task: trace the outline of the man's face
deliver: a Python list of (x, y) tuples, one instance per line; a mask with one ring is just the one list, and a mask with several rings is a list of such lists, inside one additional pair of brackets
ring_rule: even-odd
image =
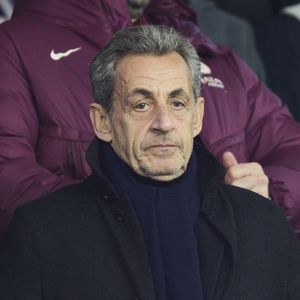
[(179, 54), (173, 53), (160, 56), (146, 55), (128, 55), (119, 62), (116, 72), (116, 78), (113, 95), (113, 106), (112, 111), (109, 115), (97, 104), (92, 104), (92, 119), (102, 119), (98, 123), (107, 128), (105, 132), (98, 129), (95, 120), (93, 120), (96, 134), (101, 139), (111, 143), (112, 147), (121, 159), (125, 162), (138, 174), (160, 181), (168, 181), (176, 178), (183, 174), (189, 161), (193, 146), (193, 139), (201, 130), (203, 110), (203, 101), (200, 97), (196, 102), (193, 95), (191, 78), (189, 70), (185, 62)]

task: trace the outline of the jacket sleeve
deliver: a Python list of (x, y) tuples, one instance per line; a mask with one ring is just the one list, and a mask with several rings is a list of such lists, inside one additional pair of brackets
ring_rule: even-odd
[(261, 164), (270, 181), (270, 193), (272, 198), (284, 211), (296, 233), (300, 236), (300, 187), (299, 183), (300, 173), (300, 124), (293, 119), (286, 106), (281, 103), (280, 99), (261, 83), (247, 65), (238, 59), (236, 60), (247, 94), (248, 118), (246, 121), (246, 145), (249, 161), (255, 161)]
[(20, 216), (16, 215), (8, 231), (7, 237), (3, 242), (0, 252), (0, 290), (1, 300), (12, 300), (16, 299), (29, 300), (42, 300), (41, 277), (41, 267), (37, 248), (34, 242), (33, 236), (31, 232), (30, 227), (24, 219)]
[(39, 132), (39, 120), (36, 109), (34, 95), (31, 94), (30, 85), (30, 80), (25, 72), (20, 59), (20, 53), (18, 53), (12, 41), (8, 35), (4, 30), (0, 30), (0, 134), (0, 235), (4, 232), (15, 208), (22, 204), (68, 183), (66, 179), (60, 178), (43, 167), (37, 161), (35, 150), (37, 143)]

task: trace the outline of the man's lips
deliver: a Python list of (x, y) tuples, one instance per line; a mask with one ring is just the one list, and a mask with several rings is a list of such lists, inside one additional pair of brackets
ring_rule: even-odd
[(157, 150), (168, 150), (176, 148), (178, 148), (178, 145), (170, 144), (155, 144), (157, 145), (153, 145), (146, 147), (145, 151), (146, 150), (152, 150), (150, 149)]

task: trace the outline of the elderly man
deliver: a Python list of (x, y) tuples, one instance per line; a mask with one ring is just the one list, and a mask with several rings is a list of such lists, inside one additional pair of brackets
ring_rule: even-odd
[(300, 294), (300, 244), (291, 231), (284, 216), (272, 202), (256, 193), (226, 184), (222, 180), (225, 171), (221, 164), (199, 144), (193, 143), (193, 139), (201, 131), (204, 106), (204, 101), (199, 95), (200, 63), (197, 53), (191, 44), (169, 27), (139, 26), (118, 32), (112, 40), (94, 60), (91, 67), (91, 80), (96, 103), (91, 104), (91, 117), (97, 138), (91, 145), (88, 152), (88, 160), (93, 170), (92, 176), (81, 184), (66, 187), (18, 209), (0, 255), (0, 289), (1, 299), (41, 300), (96, 299), (106, 300), (125, 299), (215, 300), (219, 299), (268, 300), (298, 299)]

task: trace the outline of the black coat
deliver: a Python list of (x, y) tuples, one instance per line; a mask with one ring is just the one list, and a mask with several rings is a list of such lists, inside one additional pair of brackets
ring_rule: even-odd
[[(155, 300), (154, 287), (145, 244), (139, 223), (129, 199), (120, 198), (103, 177), (97, 158), (97, 147), (94, 143), (90, 152), (90, 162), (94, 168), (94, 174), (83, 183), (67, 187), (18, 209), (0, 255), (0, 300), (74, 300), (78, 299), (121, 300), (139, 299), (144, 300)], [(298, 241), (293, 235), (285, 218), (279, 209), (270, 201), (252, 192), (226, 185), (218, 178), (223, 175), (223, 168), (204, 150), (196, 146), (202, 174), (201, 180), (205, 188), (199, 219), (195, 231), (197, 236), (203, 289), (206, 300), (269, 300), (300, 299), (300, 250)]]

